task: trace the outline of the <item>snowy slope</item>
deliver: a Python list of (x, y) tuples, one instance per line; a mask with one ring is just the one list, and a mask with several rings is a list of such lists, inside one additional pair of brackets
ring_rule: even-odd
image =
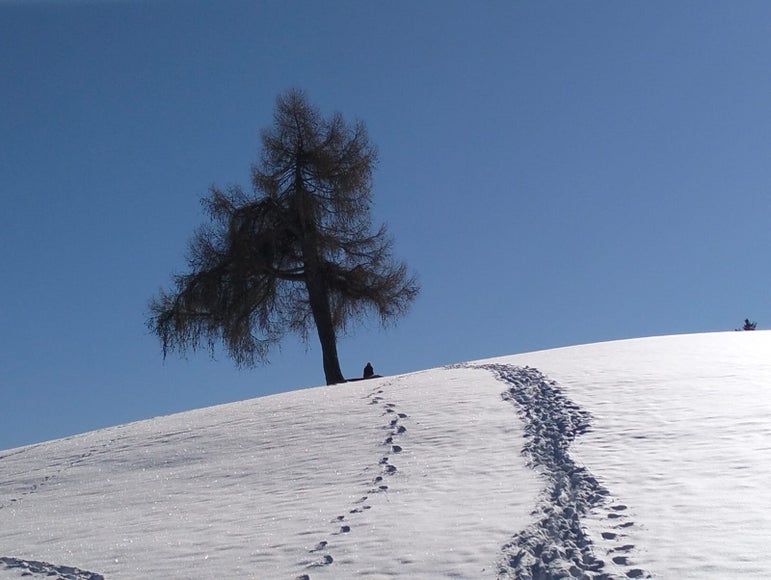
[(550, 577), (771, 578), (771, 491), (771, 333), (755, 331), (642, 339), (543, 351), (400, 376), (287, 393), (130, 424), (55, 441), (0, 452), (0, 577), (119, 578), (483, 578)]
[[(624, 529), (624, 536), (605, 543), (609, 548), (632, 544), (640, 548), (645, 567), (663, 578), (771, 578), (771, 331), (752, 331), (649, 338), (554, 350), (505, 358), (505, 363), (534, 365), (560, 383), (573, 401), (593, 414), (592, 429), (571, 447), (571, 456), (590, 469), (625, 506), (636, 525)], [(589, 519), (596, 540), (603, 543), (598, 534), (605, 522)]]

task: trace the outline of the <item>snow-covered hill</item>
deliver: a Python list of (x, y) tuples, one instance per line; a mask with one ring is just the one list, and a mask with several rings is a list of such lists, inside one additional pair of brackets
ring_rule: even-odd
[(411, 374), (293, 392), (184, 413), (0, 452), (0, 578), (287, 578), (610, 578), (771, 578), (771, 490), (771, 333), (757, 331), (651, 338), (574, 347), (500, 358)]

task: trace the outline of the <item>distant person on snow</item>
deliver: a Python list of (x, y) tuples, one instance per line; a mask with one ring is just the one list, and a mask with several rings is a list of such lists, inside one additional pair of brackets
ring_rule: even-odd
[(372, 378), (374, 375), (374, 371), (373, 367), (370, 362), (368, 362), (365, 367), (363, 373), (363, 378), (365, 379)]
[(757, 322), (750, 322), (750, 320), (749, 319), (745, 319), (743, 329), (743, 330), (747, 331), (754, 330), (756, 329)]

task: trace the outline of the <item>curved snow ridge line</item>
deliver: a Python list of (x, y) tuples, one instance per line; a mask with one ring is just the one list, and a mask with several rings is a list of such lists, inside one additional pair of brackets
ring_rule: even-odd
[[(615, 578), (651, 578), (650, 572), (632, 566), (629, 555), (635, 548), (630, 543), (608, 550), (612, 562), (607, 563), (596, 556), (592, 542), (580, 520), (591, 511), (607, 510), (608, 520), (614, 524), (613, 529), (618, 530), (631, 526), (633, 522), (624, 522), (626, 506), (619, 504), (611, 505), (610, 494), (585, 467), (577, 466), (568, 453), (569, 445), (579, 436), (589, 430), (591, 415), (566, 397), (556, 382), (550, 380), (535, 368), (498, 364), (489, 364), (473, 367), (492, 371), (497, 378), (509, 386), (502, 397), (516, 405), (524, 422), (527, 441), (522, 450), (531, 468), (541, 469), (549, 482), (533, 514), (537, 518), (533, 524), (518, 533), (503, 548), (504, 560), (499, 567), (499, 578), (542, 580), (557, 578), (576, 578), (600, 580), (611, 580)], [(620, 530), (601, 533), (604, 540), (620, 541), (625, 536)]]
[[(404, 450), (398, 443), (399, 436), (407, 432), (407, 428), (400, 424), (402, 420), (408, 418), (408, 414), (398, 411), (395, 403), (385, 402), (383, 389), (391, 383), (385, 383), (380, 385), (364, 398), (369, 399), (369, 405), (383, 405), (383, 416), (389, 421), (383, 428), (387, 433), (381, 445), (387, 448), (378, 461), (378, 474), (370, 482), (364, 495), (354, 502), (347, 514), (339, 515), (329, 522), (339, 527), (330, 535), (335, 536), (352, 532), (351, 518), (372, 508), (369, 502), (374, 495), (388, 492), (389, 487), (386, 483), (387, 478), (396, 474), (398, 470), (391, 460), (393, 455), (400, 454)], [(329, 566), (334, 562), (334, 558), (330, 552), (328, 540), (322, 540), (307, 552), (317, 557), (315, 561), (302, 563), (306, 569), (311, 569)], [(295, 580), (311, 580), (309, 573), (296, 576)]]
[(17, 569), (23, 577), (37, 575), (49, 578), (55, 578), (58, 580), (104, 580), (104, 576), (96, 573), (69, 566), (56, 565), (45, 562), (26, 560), (9, 557), (0, 557), (0, 569)]

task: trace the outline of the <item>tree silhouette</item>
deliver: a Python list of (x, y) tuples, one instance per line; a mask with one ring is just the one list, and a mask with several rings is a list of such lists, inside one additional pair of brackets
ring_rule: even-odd
[(315, 327), (322, 348), (323, 366), (327, 385), (344, 381), (337, 354), (337, 337), (348, 325), (375, 311), (383, 322), (404, 314), (420, 290), (415, 278), (391, 254), (392, 241), (383, 225), (373, 233), (370, 218), (372, 172), (377, 157), (362, 121), (348, 126), (339, 112), (326, 119), (307, 102), (304, 92), (291, 90), (277, 98), (273, 127), (261, 133), (263, 148), (260, 162), (252, 166), (252, 196), (233, 185), (224, 191), (213, 186), (204, 202), (212, 223), (200, 228), (190, 244), (187, 274), (174, 276), (174, 292), (161, 291), (150, 303), (149, 328), (161, 339), (164, 357), (169, 350), (185, 351), (206, 345), (211, 353), (220, 341), (238, 366), (251, 366), (265, 361), (268, 350), (288, 332), (295, 332), (307, 341), (310, 328)]

